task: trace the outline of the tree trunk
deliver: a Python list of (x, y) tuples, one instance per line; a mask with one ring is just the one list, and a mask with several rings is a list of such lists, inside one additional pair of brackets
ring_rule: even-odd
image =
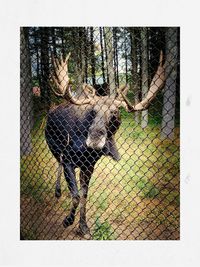
[[(138, 69), (138, 49), (139, 43), (137, 39), (137, 34), (136, 29), (132, 28), (131, 28), (130, 32), (131, 42), (131, 54), (132, 72), (132, 89), (134, 97), (135, 104), (139, 103), (139, 99), (140, 83)], [(140, 120), (140, 112), (136, 111), (135, 113), (134, 111), (134, 117), (136, 124), (139, 124)]]
[[(177, 38), (177, 28), (175, 27), (169, 27), (166, 31), (166, 65), (167, 63), (166, 70), (166, 75), (167, 79), (165, 85), (163, 99), (162, 123), (161, 134), (161, 138), (163, 139), (168, 138), (173, 139), (174, 137), (175, 119), (175, 111), (176, 95), (176, 91), (177, 69), (177, 57), (178, 53)], [(167, 74), (170, 73), (169, 75)]]
[(119, 65), (118, 52), (118, 48), (117, 43), (118, 45), (117, 35), (116, 38), (115, 51), (116, 65), (116, 70), (115, 68), (116, 76), (116, 84), (118, 88), (119, 86)]
[(42, 103), (47, 110), (49, 110), (51, 103), (51, 92), (49, 84), (49, 76), (50, 72), (49, 67), (49, 28), (43, 27), (42, 26), (40, 30), (41, 38), (41, 99)]
[(108, 71), (109, 85), (109, 95), (116, 95), (115, 84), (114, 68), (113, 65), (114, 54), (113, 43), (113, 39), (112, 28), (110, 27), (105, 27), (105, 41), (107, 52), (107, 67)]
[(85, 33), (85, 28), (81, 27), (79, 27), (79, 42), (78, 40), (79, 49), (78, 47), (79, 62), (80, 81), (81, 85), (84, 81), (85, 67), (85, 52), (84, 54), (85, 50), (84, 48), (85, 36), (86, 38)]
[(93, 27), (90, 27), (90, 43), (91, 55), (90, 53), (91, 59), (91, 65), (92, 81), (94, 87), (96, 83), (95, 65), (95, 55), (94, 40), (94, 31)]
[(105, 35), (105, 29), (103, 26), (103, 30), (101, 31), (103, 31), (103, 35), (104, 45), (105, 55), (106, 69), (107, 83), (109, 86), (109, 80), (108, 71), (108, 67), (107, 63), (108, 59), (107, 46), (105, 38), (106, 38)]
[(114, 54), (114, 62), (115, 78), (115, 83), (118, 88), (119, 86), (119, 76), (118, 63), (119, 65), (118, 58), (118, 42), (117, 33), (117, 29), (115, 26), (113, 29), (113, 38)]
[(62, 43), (61, 48), (63, 59), (66, 55), (66, 51), (65, 46), (66, 48), (65, 43), (64, 28), (65, 27), (62, 27), (60, 28), (61, 32), (61, 45)]
[(29, 54), (27, 38), (25, 38), (25, 29), (21, 27), (20, 30), (20, 127), (20, 150), (21, 156), (26, 155), (28, 155), (31, 151), (32, 147), (31, 140), (31, 133), (32, 107), (32, 94), (31, 73), (31, 67), (30, 54)]
[(127, 31), (125, 27), (124, 29), (124, 44), (125, 58), (125, 72), (126, 84), (128, 84), (128, 60), (127, 45)]
[[(142, 69), (142, 97), (143, 99), (146, 95), (148, 91), (148, 40), (147, 42), (148, 35), (148, 31), (146, 27), (145, 27), (141, 29), (141, 39), (142, 59), (142, 63), (141, 61)], [(148, 110), (143, 110), (141, 116), (141, 127), (144, 128), (148, 125)]]
[(38, 43), (39, 45), (38, 38), (38, 32), (34, 27), (34, 40), (35, 48), (34, 46), (36, 57), (36, 67), (37, 81), (39, 86), (40, 82), (40, 70), (39, 57), (40, 59), (39, 54), (39, 47)]
[(101, 53), (101, 67), (103, 79), (103, 83), (105, 84), (106, 83), (105, 74), (104, 58), (104, 53), (103, 40), (102, 27), (99, 28), (100, 34), (100, 39)]
[(77, 28), (72, 28), (72, 36), (73, 42), (72, 40), (73, 47), (72, 56), (72, 60), (74, 63), (75, 81), (77, 98), (78, 97), (82, 94), (82, 86), (85, 69), (84, 57), (84, 49), (83, 40), (84, 36), (82, 36), (82, 34), (84, 35), (82, 26), (81, 28), (80, 26), (77, 31)]
[(52, 42), (53, 49), (53, 53), (55, 57), (57, 57), (56, 42), (56, 28), (55, 27), (51, 27)]
[(84, 30), (84, 63), (85, 61), (84, 65), (85, 79), (86, 84), (88, 81), (88, 28), (85, 27)]

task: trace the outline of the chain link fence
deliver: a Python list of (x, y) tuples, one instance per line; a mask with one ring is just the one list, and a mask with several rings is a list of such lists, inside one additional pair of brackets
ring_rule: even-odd
[(21, 167), (20, 194), (21, 204), (20, 213), (21, 239), (30, 240), (92, 240), (176, 240), (180, 238), (180, 210), (179, 151), (180, 114), (179, 61), (180, 55), (179, 28), (173, 27), (65, 27), (22, 27), (20, 31), (20, 58), (21, 138), (20, 142), (21, 158)]

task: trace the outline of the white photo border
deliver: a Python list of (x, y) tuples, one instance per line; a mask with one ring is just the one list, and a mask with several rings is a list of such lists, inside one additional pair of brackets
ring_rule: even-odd
[[(200, 135), (199, 118), (199, 83), (198, 79), (200, 75), (198, 66), (199, 60), (199, 10), (198, 1), (166, 0), (162, 1), (156, 0), (142, 0), (138, 1), (128, 0), (121, 1), (107, 0), (96, 1), (88, 0), (42, 0), (23, 0), (13, 1), (1, 1), (0, 17), (1, 47), (0, 52), (1, 56), (0, 75), (1, 96), (0, 113), (1, 128), (0, 135), (1, 148), (0, 153), (1, 172), (0, 185), (0, 266), (12, 265), (17, 266), (63, 265), (68, 266), (188, 266), (195, 266), (200, 264), (200, 259), (198, 255), (200, 250), (199, 241), (200, 234), (199, 219), (199, 198), (200, 180), (198, 167), (200, 163), (199, 157), (200, 145), (199, 139)], [(181, 241), (175, 241), (35, 241), (19, 241), (20, 212), (19, 179), (20, 174), (19, 165), (19, 147), (20, 133), (19, 129), (20, 115), (19, 81), (20, 77), (20, 57), (19, 40), (20, 26), (105, 26), (181, 26)]]

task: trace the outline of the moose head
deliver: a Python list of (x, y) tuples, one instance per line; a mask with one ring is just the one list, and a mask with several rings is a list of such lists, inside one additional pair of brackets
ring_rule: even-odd
[(132, 105), (126, 96), (129, 88), (126, 84), (117, 89), (115, 95), (106, 96), (102, 96), (96, 95), (96, 91), (95, 88), (88, 84), (83, 83), (82, 87), (84, 95), (78, 98), (73, 95), (71, 91), (71, 85), (70, 80), (68, 74), (68, 61), (70, 57), (70, 52), (65, 59), (58, 60), (53, 57), (53, 62), (55, 73), (52, 77), (52, 79), (57, 88), (58, 91), (53, 90), (57, 96), (61, 96), (73, 104), (78, 106), (83, 105), (85, 110), (92, 108), (95, 114), (95, 118), (89, 129), (88, 134), (86, 141), (87, 146), (97, 150), (101, 149), (105, 146), (107, 137), (111, 136), (116, 132), (119, 127), (120, 123), (120, 117), (119, 108), (123, 107), (129, 112), (141, 111), (147, 109), (151, 102), (155, 97), (157, 92), (161, 89), (164, 83), (165, 79), (163, 63), (163, 53), (161, 50), (160, 56), (159, 65), (156, 73), (152, 80), (149, 90), (145, 98), (139, 103), (135, 105)]

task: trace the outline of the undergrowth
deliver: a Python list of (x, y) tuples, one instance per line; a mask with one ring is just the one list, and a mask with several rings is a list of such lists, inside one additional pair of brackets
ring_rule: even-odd
[(111, 226), (107, 220), (103, 222), (101, 222), (99, 217), (97, 217), (95, 221), (95, 224), (93, 232), (93, 240), (111, 240), (115, 239), (114, 234), (114, 232)]

